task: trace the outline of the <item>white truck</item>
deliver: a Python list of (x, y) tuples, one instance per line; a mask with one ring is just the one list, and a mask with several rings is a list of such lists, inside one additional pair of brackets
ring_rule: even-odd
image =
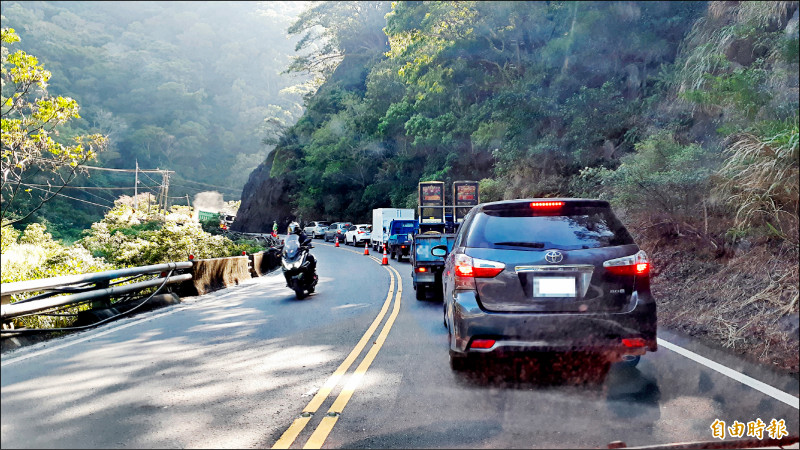
[(374, 251), (381, 251), (384, 245), (388, 240), (389, 236), (387, 230), (391, 221), (397, 219), (403, 219), (414, 220), (415, 213), (413, 209), (385, 208), (373, 209), (372, 231), (370, 241), (372, 247)]

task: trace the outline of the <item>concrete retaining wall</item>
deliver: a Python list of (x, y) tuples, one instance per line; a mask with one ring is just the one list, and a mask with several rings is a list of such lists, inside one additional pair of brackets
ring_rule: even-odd
[(244, 280), (265, 275), (280, 267), (280, 251), (274, 248), (270, 248), (266, 251), (244, 256), (194, 260), (191, 271), (193, 279), (182, 284), (174, 290), (182, 297), (201, 295), (230, 286), (237, 285)]
[(237, 285), (242, 281), (246, 280), (251, 278), (248, 256), (238, 256), (236, 257), (231, 257), (197, 260), (193, 261), (193, 266), (191, 270), (194, 279), (181, 284), (176, 290), (180, 297), (201, 295), (230, 286)]

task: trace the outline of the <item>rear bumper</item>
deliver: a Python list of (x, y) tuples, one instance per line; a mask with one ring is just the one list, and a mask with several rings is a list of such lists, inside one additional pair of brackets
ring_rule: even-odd
[[(419, 285), (430, 286), (434, 285), (441, 286), (442, 284), (442, 280), (443, 264), (433, 264), (417, 263), (411, 268), (412, 278), (415, 286)], [(427, 272), (420, 272), (422, 273), (416, 271), (417, 267), (425, 267)]]
[(408, 256), (410, 253), (410, 249), (411, 245), (407, 243), (401, 243), (397, 244), (389, 244), (390, 247), (393, 248), (396, 253), (400, 253), (405, 256)]
[[(480, 308), (474, 291), (456, 291), (448, 312), (452, 330), (451, 351), (458, 353), (489, 353), (497, 355), (522, 352), (556, 352), (581, 351), (603, 353), (614, 359), (623, 355), (638, 355), (657, 350), (656, 333), (656, 307), (652, 297), (638, 298), (634, 306), (630, 311), (619, 313), (497, 313), (484, 311)], [(485, 349), (473, 349), (469, 347), (475, 338), (496, 340), (495, 345)], [(643, 338), (644, 347), (626, 347), (622, 342), (622, 338)]]

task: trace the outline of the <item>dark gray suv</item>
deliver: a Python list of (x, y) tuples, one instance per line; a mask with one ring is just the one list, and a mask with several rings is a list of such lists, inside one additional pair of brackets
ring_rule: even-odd
[[(443, 276), (444, 304), (444, 322), (448, 330), (451, 367), (455, 370), (465, 369), (476, 355), (518, 355), (522, 352), (553, 353), (584, 351), (601, 357), (597, 360), (607, 369), (611, 362), (622, 360), (637, 362), (640, 355), (656, 349), (656, 305), (650, 291), (648, 259), (613, 213), (607, 201), (563, 198), (514, 200), (481, 204), (472, 209), (459, 228), (451, 253), (447, 256)], [(442, 256), (446, 250), (440, 246), (431, 252)]]

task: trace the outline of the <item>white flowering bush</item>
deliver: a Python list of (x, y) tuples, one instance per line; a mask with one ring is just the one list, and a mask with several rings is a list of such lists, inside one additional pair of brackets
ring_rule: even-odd
[[(187, 260), (190, 254), (200, 259), (240, 255), (242, 250), (259, 251), (250, 243), (237, 244), (224, 236), (214, 236), (202, 230), (200, 223), (192, 221), (191, 209), (187, 207), (174, 207), (167, 213), (158, 209), (153, 205), (136, 208), (130, 198), (122, 198), (103, 219), (84, 232), (85, 236), (72, 246), (66, 247), (55, 241), (42, 224), (31, 224), (21, 233), (10, 226), (2, 226), (2, 283), (53, 277), (62, 275), (90, 273), (121, 268)], [(67, 308), (55, 315), (39, 315), (15, 318), (15, 327), (44, 328), (55, 328), (69, 326), (74, 323), (78, 311), (90, 309), (91, 305), (86, 304)], [(39, 293), (33, 292), (12, 296), (12, 303)]]
[(97, 258), (79, 244), (65, 247), (53, 240), (51, 234), (46, 232), (44, 225), (36, 223), (27, 226), (21, 235), (10, 227), (3, 227), (2, 258), (2, 283), (52, 277), (73, 274), (89, 273), (112, 269), (111, 265), (101, 258)]
[(175, 206), (168, 212), (151, 207), (150, 215), (143, 207), (135, 210), (128, 201), (117, 201), (115, 207), (107, 213), (103, 220), (94, 224), (79, 243), (96, 256), (101, 256), (118, 267), (147, 265), (175, 261), (187, 260), (190, 254), (199, 259), (231, 256), (240, 254), (237, 244), (222, 236), (214, 236), (202, 230), (201, 225), (192, 220), (190, 207), (183, 206)]

